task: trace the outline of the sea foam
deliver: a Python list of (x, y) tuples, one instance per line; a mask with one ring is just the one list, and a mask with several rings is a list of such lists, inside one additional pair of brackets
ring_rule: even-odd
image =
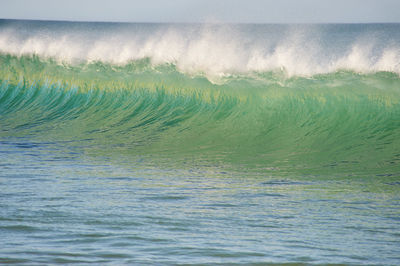
[(333, 26), (325, 25), (259, 25), (195, 24), (191, 25), (181, 24), (117, 24), (105, 27), (84, 23), (59, 23), (50, 27), (46, 22), (3, 22), (0, 26), (0, 53), (18, 55), (37, 55), (41, 57), (52, 58), (62, 63), (76, 63), (100, 61), (113, 64), (123, 65), (132, 61), (148, 58), (153, 65), (172, 64), (181, 72), (189, 74), (203, 74), (212, 79), (234, 74), (244, 74), (254, 72), (283, 71), (289, 76), (309, 76), (343, 70), (348, 70), (363, 73), (386, 71), (400, 74), (400, 50), (398, 25), (391, 25), (392, 31), (381, 31), (378, 25), (342, 25), (345, 29), (338, 33)]

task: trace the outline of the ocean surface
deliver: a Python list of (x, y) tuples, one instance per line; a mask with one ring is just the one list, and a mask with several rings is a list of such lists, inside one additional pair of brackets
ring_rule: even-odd
[(314, 24), (306, 25), (160, 24), (87, 23), (0, 20), (0, 263), (36, 265), (77, 263), (98, 265), (145, 264), (169, 265), (188, 264), (292, 264), (400, 265), (400, 24)]

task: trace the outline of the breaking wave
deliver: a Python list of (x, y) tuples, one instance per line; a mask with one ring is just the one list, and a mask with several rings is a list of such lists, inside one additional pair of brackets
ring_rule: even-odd
[[(1, 21), (0, 26), (0, 137), (27, 137), (46, 142), (86, 143), (84, 152), (96, 156), (151, 156), (175, 162), (191, 161), (250, 169), (317, 172), (342, 171), (349, 173), (366, 171), (387, 174), (398, 172), (400, 160), (400, 102), (399, 51), (395, 41), (399, 34), (398, 25), (310, 25), (306, 26), (258, 25), (139, 25), (26, 22)], [(347, 32), (340, 27), (348, 27)]]

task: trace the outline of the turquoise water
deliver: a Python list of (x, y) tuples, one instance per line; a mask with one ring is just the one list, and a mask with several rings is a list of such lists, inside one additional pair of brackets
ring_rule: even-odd
[(399, 24), (344, 25), (196, 25), (30, 22), (2, 20), (0, 24), (0, 200), (0, 262), (10, 264), (61, 264), (77, 262), (83, 264), (203, 264), (230, 263), (367, 264), (399, 265), (400, 231), (400, 71)]

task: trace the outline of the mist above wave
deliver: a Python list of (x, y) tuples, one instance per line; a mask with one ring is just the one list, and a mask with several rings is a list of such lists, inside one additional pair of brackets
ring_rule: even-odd
[(100, 61), (120, 65), (148, 57), (153, 65), (174, 64), (179, 71), (190, 74), (201, 73), (212, 79), (227, 75), (282, 70), (290, 76), (305, 76), (333, 72), (343, 69), (364, 73), (386, 71), (400, 74), (400, 26), (395, 24), (353, 25), (237, 25), (215, 24), (194, 25), (174, 24), (134, 24), (30, 22), (19, 22), (1, 21), (0, 26), (0, 52), (19, 56), (33, 54), (43, 57), (49, 57), (63, 63), (88, 62)]

